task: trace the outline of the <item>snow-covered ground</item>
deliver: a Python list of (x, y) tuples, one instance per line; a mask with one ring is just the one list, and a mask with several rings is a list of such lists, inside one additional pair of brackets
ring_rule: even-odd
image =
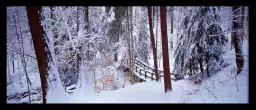
[(164, 86), (163, 82), (148, 82), (138, 83), (133, 85), (129, 85), (124, 88), (118, 90), (112, 91), (106, 91), (99, 93), (93, 93), (84, 97), (78, 96), (80, 97), (74, 97), (70, 96), (68, 100), (63, 100), (60, 102), (71, 103), (248, 103), (248, 41), (244, 41), (243, 47), (244, 59), (245, 57), (244, 67), (242, 71), (239, 75), (236, 75), (235, 72), (232, 72), (236, 65), (235, 62), (235, 57), (233, 53), (233, 50), (228, 52), (224, 55), (224, 60), (231, 65), (224, 68), (223, 69), (202, 82), (200, 86), (189, 80), (180, 80), (176, 82), (172, 82), (172, 91), (168, 92), (169, 93), (164, 93)]
[[(230, 73), (232, 66), (230, 65), (222, 70), (222, 71), (211, 77), (200, 85), (196, 85), (188, 80), (181, 80), (176, 82), (172, 82), (172, 89), (174, 90), (164, 94), (164, 84), (161, 82), (145, 82), (127, 86), (125, 88), (113, 91), (108, 91), (97, 94), (93, 94), (83, 97), (69, 97), (69, 100), (61, 100), (61, 102), (70, 103), (204, 103), (202, 102), (211, 103), (248, 103), (248, 72), (245, 70), (235, 78), (236, 75)], [(247, 64), (244, 65), (247, 66)]]
[[(187, 80), (180, 80), (176, 82), (172, 82), (172, 91), (168, 92), (169, 93), (164, 93), (164, 86), (163, 82), (147, 82), (139, 83), (132, 85), (128, 85), (124, 88), (113, 91), (105, 91), (100, 93), (96, 93), (92, 92), (89, 94), (81, 96), (82, 95), (76, 96), (65, 96), (64, 100), (62, 99), (58, 101), (54, 101), (53, 103), (248, 103), (248, 60), (245, 60), (244, 66), (243, 70), (241, 74), (237, 75), (231, 72), (235, 66), (234, 57), (229, 57), (230, 59), (223, 58), (229, 63), (233, 62), (232, 64), (224, 68), (220, 71), (208, 79), (204, 80), (201, 85), (195, 84), (191, 81)], [(229, 55), (229, 52), (225, 55), (225, 56)]]

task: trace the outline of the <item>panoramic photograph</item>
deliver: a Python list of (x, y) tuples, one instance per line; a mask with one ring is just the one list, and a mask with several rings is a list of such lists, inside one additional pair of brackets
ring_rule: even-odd
[(35, 104), (68, 103), (72, 104), (81, 103), (128, 103), (212, 103), (249, 103), (249, 71), (248, 67), (249, 51), (249, 6), (6, 6), (6, 104)]

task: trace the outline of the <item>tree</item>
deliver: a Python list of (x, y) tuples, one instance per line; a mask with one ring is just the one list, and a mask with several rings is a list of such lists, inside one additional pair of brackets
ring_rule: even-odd
[[(220, 22), (220, 18), (218, 8), (220, 7), (192, 7), (194, 8), (185, 9), (184, 15), (185, 13), (185, 15), (181, 24), (181, 28), (183, 31), (178, 40), (179, 40), (178, 45), (174, 53), (175, 55), (175, 70), (177, 70), (178, 74), (182, 74), (183, 75), (188, 74), (190, 73), (185, 73), (190, 69), (193, 69), (194, 74), (197, 74), (199, 69), (203, 75), (203, 64), (206, 64), (207, 75), (210, 76), (209, 74), (209, 70), (213, 71), (218, 70), (224, 66), (223, 64), (225, 64), (223, 59), (222, 56), (224, 52), (222, 48), (225, 46), (228, 40), (227, 40), (226, 36), (224, 36), (221, 26), (219, 26), (218, 22)], [(188, 68), (191, 62), (192, 68)]]
[[(156, 5), (156, 32), (155, 30), (156, 36), (156, 49), (157, 51), (158, 39), (158, 20), (159, 22), (158, 18), (159, 20), (158, 7)], [(160, 59), (161, 58), (157, 58), (159, 61)], [(159, 67), (160, 65), (160, 61), (159, 62)]]
[(244, 15), (245, 8), (246, 7), (242, 6), (241, 15), (241, 31), (242, 31), (240, 35), (243, 42), (244, 34), (244, 19), (245, 13)]
[(149, 20), (150, 34), (151, 41), (153, 53), (154, 61), (154, 67), (155, 71), (154, 69), (156, 75), (156, 79), (158, 82), (159, 78), (159, 75), (157, 69), (158, 71), (158, 69), (157, 65), (158, 67), (157, 62), (157, 56), (155, 44), (154, 36), (153, 32), (152, 19), (152, 15), (150, 14), (152, 14), (151, 10), (152, 10), (150, 6), (148, 6), (148, 16)]
[[(45, 33), (45, 31), (43, 27), (41, 25), (41, 18), (42, 20), (46, 19), (42, 16), (41, 17), (42, 12), (42, 8), (38, 6), (26, 6), (29, 25), (32, 37), (36, 55), (40, 76), (43, 103), (45, 104), (47, 102), (46, 97), (48, 91), (49, 93), (49, 90), (53, 90), (53, 88), (60, 87), (62, 87), (61, 84), (59, 77), (58, 71), (55, 65), (56, 61), (55, 62), (54, 46), (53, 48), (52, 38), (50, 37), (47, 37), (47, 35), (49, 36), (49, 32)], [(60, 88), (60, 90), (63, 90), (63, 88)], [(57, 86), (54, 87), (53, 84)]]
[(174, 7), (170, 7), (171, 12), (170, 16), (171, 14), (171, 33), (173, 33), (173, 23), (174, 15), (173, 10), (174, 12)]
[(38, 62), (39, 69), (40, 73), (40, 77), (42, 90), (43, 102), (45, 105), (46, 101), (47, 85), (46, 74), (48, 74), (47, 67), (47, 59), (48, 61), (47, 55), (49, 54), (47, 50), (45, 50), (45, 39), (43, 35), (43, 27), (42, 29), (39, 17), (40, 19), (40, 14), (38, 12), (40, 9), (40, 7), (28, 6), (26, 7), (31, 32), (34, 45)]
[(133, 74), (132, 71), (132, 59), (131, 44), (131, 40), (130, 27), (129, 12), (129, 8), (127, 8), (127, 28), (128, 32), (127, 30), (128, 34), (128, 40), (127, 38), (128, 43), (128, 47), (129, 61), (129, 72), (131, 76), (131, 84), (133, 84), (133, 80), (132, 77), (133, 79), (132, 74)]
[(78, 35), (79, 27), (79, 6), (77, 6), (77, 21), (76, 19), (77, 25), (77, 33)]
[[(133, 18), (132, 20), (133, 16), (133, 12), (132, 14), (133, 8), (132, 6), (129, 7), (130, 9), (129, 13), (130, 11), (130, 31), (131, 41), (130, 39), (131, 45), (131, 51), (130, 49), (131, 53), (131, 57), (132, 65), (134, 63), (133, 59), (134, 60), (133, 45)], [(131, 83), (134, 84), (134, 79), (133, 66), (131, 66), (131, 72), (132, 70), (131, 79), (132, 79)]]
[(161, 6), (160, 9), (160, 15), (161, 27), (162, 43), (163, 60), (164, 78), (165, 92), (172, 91), (171, 81), (170, 76), (169, 58), (168, 51), (168, 43), (167, 30), (166, 15), (166, 6)]
[(234, 6), (233, 5), (232, 11), (233, 9), (233, 14), (231, 15), (235, 15), (233, 17), (232, 33), (231, 34), (233, 35), (231, 35), (234, 42), (235, 51), (236, 57), (237, 73), (238, 75), (241, 71), (243, 66), (244, 60), (243, 56), (242, 55), (242, 43), (241, 36), (239, 36), (239, 32), (238, 30), (242, 27), (240, 22), (238, 22), (239, 20), (239, 12), (238, 8), (240, 7)]
[(85, 29), (87, 30), (87, 35), (89, 32), (89, 7), (87, 6), (85, 7), (86, 15), (86, 23), (85, 27), (86, 25)]

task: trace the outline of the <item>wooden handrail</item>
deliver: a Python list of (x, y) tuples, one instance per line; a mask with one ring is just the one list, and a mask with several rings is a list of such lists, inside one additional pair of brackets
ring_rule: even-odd
[[(139, 72), (140, 77), (141, 76), (145, 76), (146, 79), (147, 77), (151, 79), (151, 80), (155, 80), (157, 79), (152, 76), (155, 76), (154, 68), (152, 67), (151, 67), (143, 62), (135, 59), (133, 59), (132, 63), (135, 68), (135, 72)], [(161, 81), (161, 77), (164, 77), (164, 71), (160, 70), (157, 70), (159, 74), (159, 81)], [(177, 80), (171, 77), (171, 79), (176, 81)], [(174, 75), (176, 74), (170, 73), (170, 75)], [(146, 75), (149, 74), (151, 75)]]
[[(132, 62), (138, 65), (142, 65), (144, 69), (148, 69), (147, 68), (153, 72), (154, 72), (154, 68), (149, 66), (150, 65), (147, 65), (144, 63), (135, 59), (134, 58), (134, 62)], [(158, 73), (165, 73), (161, 70), (158, 70)], [(170, 73), (171, 75), (175, 75), (176, 74)], [(137, 63), (135, 63), (135, 62), (136, 62)]]

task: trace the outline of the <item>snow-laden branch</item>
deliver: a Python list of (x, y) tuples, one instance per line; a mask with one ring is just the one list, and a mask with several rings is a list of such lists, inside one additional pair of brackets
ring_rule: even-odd
[(13, 15), (20, 20), (22, 19), (23, 20), (28, 21), (28, 19), (22, 18), (28, 15), (24, 15), (21, 17), (17, 16), (17, 15), (10, 11), (6, 11), (9, 13)]
[[(68, 33), (69, 40), (72, 40), (71, 34), (67, 24), (66, 21), (65, 16), (64, 18), (62, 7), (59, 7), (59, 8), (61, 12), (62, 19), (64, 20), (64, 23)], [(73, 43), (71, 43), (73, 49), (75, 49), (75, 47)]]
[[(22, 54), (22, 53), (16, 50), (12, 49), (11, 50), (9, 46), (7, 49), (11, 51), (15, 52), (19, 54)], [(23, 54), (27, 56), (33, 58), (36, 60), (36, 57), (32, 56), (28, 54), (25, 53)]]
[(21, 25), (15, 24), (7, 24), (10, 26), (19, 26)]
[(58, 22), (55, 20), (50, 18), (46, 18), (48, 19), (45, 19), (45, 21)]

